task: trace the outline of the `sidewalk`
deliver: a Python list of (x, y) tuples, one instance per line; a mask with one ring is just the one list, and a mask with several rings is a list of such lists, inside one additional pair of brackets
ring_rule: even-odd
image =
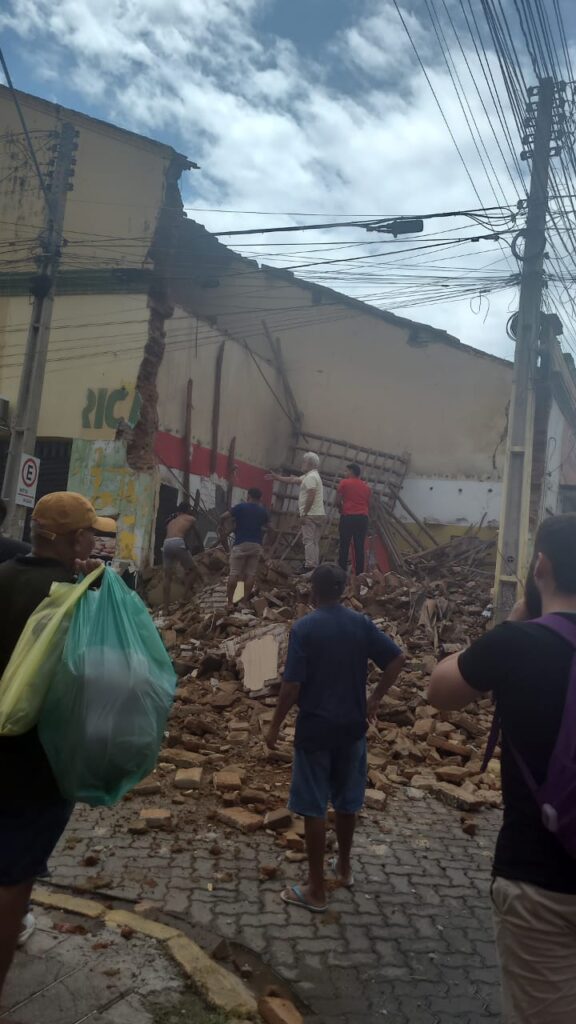
[(17, 953), (6, 987), (0, 1019), (8, 1024), (154, 1024), (225, 1024), (226, 1018), (218, 1012), (207, 1009), (198, 997), (191, 992), (188, 979), (157, 940), (122, 929), (110, 927), (101, 920), (45, 909), (34, 905), (37, 928), (24, 949)]
[[(491, 811), (478, 816), (478, 834), (473, 838), (463, 832), (459, 813), (426, 797), (414, 803), (400, 793), (382, 815), (366, 816), (359, 829), (354, 858), (356, 889), (336, 892), (326, 915), (317, 918), (282, 903), (279, 894), (285, 883), (301, 880), (306, 865), (286, 862), (273, 837), (263, 832), (248, 836), (226, 830), (219, 822), (194, 824), (189, 811), (179, 819), (178, 805), (174, 805), (175, 830), (133, 835), (128, 828), (143, 800), (138, 797), (111, 810), (79, 808), (53, 860), (53, 884), (128, 904), (147, 899), (211, 953), (220, 938), (241, 946), (257, 975), (261, 965), (285, 981), (300, 1001), (304, 1019), (311, 1024), (494, 1024), (499, 1020), (499, 981), (493, 938), (489, 892), (491, 860), (499, 814)], [(262, 867), (273, 866), (274, 878), (263, 877)], [(85, 867), (95, 852), (98, 866)]]

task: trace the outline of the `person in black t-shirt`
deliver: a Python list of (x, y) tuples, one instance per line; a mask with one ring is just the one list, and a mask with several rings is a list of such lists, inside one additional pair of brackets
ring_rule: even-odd
[(24, 542), (15, 540), (4, 536), (1, 531), (7, 514), (7, 506), (3, 499), (0, 499), (0, 563), (7, 561), (21, 555), (25, 555), (29, 553), (31, 549), (30, 545)]
[(524, 778), (513, 751), (520, 755), (538, 785), (544, 783), (561, 724), (574, 652), (571, 643), (531, 618), (557, 612), (576, 625), (576, 515), (562, 515), (545, 520), (538, 531), (524, 599), (515, 607), (509, 621), (493, 629), (466, 650), (441, 661), (432, 674), (428, 695), (431, 703), (441, 710), (458, 710), (492, 690), (502, 724), (502, 783), (504, 817), (496, 848), (491, 891), (503, 984), (505, 1024), (573, 1024), (576, 1020), (576, 862), (541, 821), (541, 811)]
[[(0, 736), (0, 993), (13, 956), (35, 878), (47, 873), (47, 862), (70, 817), (72, 805), (61, 796), (35, 728), (28, 732), (15, 736)], [(101, 563), (89, 558), (93, 548), (95, 532), (116, 532), (114, 520), (99, 518), (88, 500), (71, 492), (56, 492), (39, 499), (32, 516), (32, 555), (15, 557), (0, 566), (0, 679), (9, 662), (13, 651), (28, 620), (41, 602), (47, 597), (53, 582), (73, 582), (76, 572), (88, 573)]]

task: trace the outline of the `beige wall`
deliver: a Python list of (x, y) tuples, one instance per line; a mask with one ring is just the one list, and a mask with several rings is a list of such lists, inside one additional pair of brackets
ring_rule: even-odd
[(307, 329), (305, 338), (293, 331), (284, 344), (288, 373), (304, 416), (304, 426), (317, 433), (353, 441), (382, 450), (411, 453), (410, 474), (462, 477), (497, 478), (500, 474), (504, 450), (505, 414), (511, 386), (511, 366), (436, 342), (425, 347), (408, 345), (406, 332), (369, 316), (356, 315), (353, 319)]
[(213, 257), (219, 287), (190, 289), (189, 299), (206, 317), (215, 317), (219, 327), (248, 342), (254, 351), (269, 356), (270, 348), (261, 324), (264, 318), (272, 335), (280, 339), (290, 382), (304, 417), (304, 430), (397, 453), (411, 452), (410, 472), (416, 475), (484, 478), (497, 479), (501, 474), (505, 447), (506, 413), (512, 382), (512, 365), (470, 348), (429, 327), (392, 317), (390, 321), (341, 301), (337, 293), (303, 286), (292, 275), (258, 271), (255, 264), (239, 260), (223, 270), (221, 253)]
[[(290, 424), (263, 379), (249, 353), (237, 342), (228, 338), (225, 343), (222, 377), (218, 448), (221, 453), (227, 453), (231, 439), (236, 436), (236, 458), (257, 466), (273, 465), (284, 457), (290, 434)], [(167, 346), (158, 381), (160, 430), (182, 436), (184, 432), (187, 379), (193, 379), (192, 439), (202, 447), (211, 447), (214, 386), (217, 354), (224, 336), (216, 329), (187, 315), (181, 308), (177, 308), (173, 317), (167, 324)], [(264, 360), (256, 358), (261, 370), (281, 399), (281, 386), (272, 367)]]
[[(56, 297), (38, 432), (40, 436), (93, 439), (114, 437), (115, 429), (110, 424), (112, 415), (128, 419), (134, 398), (134, 386), (147, 334), (148, 314), (145, 295), (118, 295), (62, 296)], [(0, 297), (0, 395), (9, 399), (13, 413), (16, 402), (30, 307), (28, 299)]]
[[(79, 131), (77, 161), (72, 190), (68, 196), (64, 229), (67, 244), (63, 253), (62, 266), (78, 269), (99, 266), (140, 266), (144, 260), (164, 195), (166, 170), (174, 153), (171, 148), (27, 95), (19, 94), (41, 167), (47, 173), (52, 133), (65, 121), (72, 122)], [(0, 85), (0, 152), (3, 171), (0, 186), (0, 242), (15, 239), (32, 246), (45, 220), (45, 203), (21, 134), (21, 128), (9, 91)], [(24, 248), (13, 255), (25, 257), (28, 251)], [(26, 265), (18, 264), (12, 267), (23, 271)]]

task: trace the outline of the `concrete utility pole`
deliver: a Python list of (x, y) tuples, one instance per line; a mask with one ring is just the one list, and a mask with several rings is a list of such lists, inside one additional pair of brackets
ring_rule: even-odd
[(34, 454), (43, 388), (53, 306), (55, 281), (59, 265), (67, 194), (72, 188), (71, 180), (75, 162), (78, 132), (72, 124), (66, 122), (60, 130), (53, 170), (47, 197), (48, 208), (38, 272), (32, 280), (33, 305), (20, 381), (17, 405), (12, 424), (10, 444), (5, 473), (2, 495), (8, 506), (6, 531), (12, 538), (22, 538), (26, 509), (15, 504), (22, 456)]
[[(528, 563), (529, 520), (534, 420), (534, 395), (541, 322), (541, 303), (544, 284), (544, 265), (550, 158), (560, 152), (558, 145), (551, 149), (551, 143), (560, 138), (559, 123), (562, 119), (562, 105), (556, 103), (560, 88), (551, 78), (545, 78), (529, 92), (526, 144), (522, 159), (533, 158), (525, 231), (517, 235), (512, 244), (512, 251), (522, 262), (522, 268), (514, 364), (514, 376), (510, 407), (495, 585), (495, 621), (506, 618), (519, 595), (518, 584), (524, 581)], [(521, 258), (517, 251), (516, 244), (520, 236), (524, 236), (524, 252)]]

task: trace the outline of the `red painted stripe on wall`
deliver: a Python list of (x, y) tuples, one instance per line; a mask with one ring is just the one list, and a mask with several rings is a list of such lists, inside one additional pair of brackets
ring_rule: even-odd
[[(155, 449), (157, 456), (171, 469), (183, 471), (185, 467), (185, 442), (183, 438), (166, 432), (158, 432), (156, 436)], [(265, 503), (270, 504), (272, 500), (272, 481), (266, 479), (266, 469), (235, 459), (236, 472), (235, 486), (244, 489), (256, 486), (262, 490)], [(211, 449), (194, 444), (190, 461), (189, 470), (191, 474), (206, 478), (211, 477), (210, 466)], [(379, 567), (384, 571), (390, 571), (388, 555), (379, 538), (375, 536), (373, 551)], [(217, 453), (216, 476), (226, 480), (228, 469), (228, 455)]]
[[(156, 434), (155, 451), (161, 461), (174, 470), (183, 471), (185, 467), (185, 443), (184, 438), (161, 431)], [(267, 470), (261, 467), (254, 466), (235, 458), (236, 473), (234, 483), (236, 487), (247, 489), (251, 487), (257, 487), (262, 490), (265, 501), (269, 503), (272, 498), (272, 481), (266, 479)], [(194, 475), (207, 478), (211, 477), (210, 468), (211, 449), (198, 445), (193, 445), (189, 466), (189, 472)], [(218, 452), (216, 466), (216, 476), (226, 480), (228, 471), (228, 456)]]

